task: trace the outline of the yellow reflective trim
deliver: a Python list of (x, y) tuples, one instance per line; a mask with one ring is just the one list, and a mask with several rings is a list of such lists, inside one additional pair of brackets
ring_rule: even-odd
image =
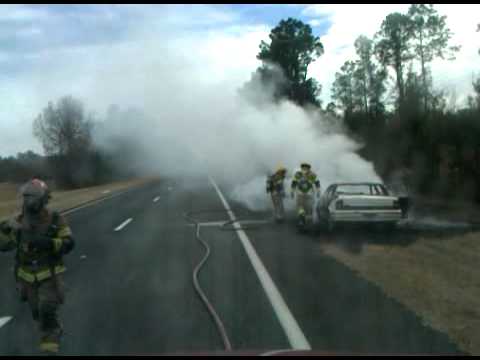
[[(47, 269), (36, 274), (36, 277), (38, 281), (41, 281), (49, 278), (53, 275), (52, 274), (50, 270), (51, 269)], [(56, 275), (57, 274), (62, 273), (66, 271), (66, 268), (63, 266), (56, 266), (54, 270)]]
[(57, 353), (59, 350), (59, 344), (54, 342), (41, 342), (40, 345), (40, 350), (42, 351), (53, 352)]
[(54, 238), (53, 240), (54, 246), (54, 250), (55, 252), (59, 252), (62, 246), (63, 242), (61, 238)]
[(72, 234), (71, 229), (67, 226), (63, 226), (58, 232), (57, 236), (61, 238), (64, 237), (71, 236)]
[(19, 268), (17, 272), (17, 276), (30, 283), (36, 282), (35, 281), (35, 277), (34, 275), (29, 273), (25, 271), (21, 268)]
[[(50, 278), (52, 275), (50, 269), (48, 269), (41, 271), (37, 273), (31, 273), (27, 272), (21, 268), (19, 268), (17, 273), (18, 277), (19, 277), (30, 283), (32, 283), (36, 281), (34, 280), (41, 281)], [(56, 266), (54, 270), (56, 275), (65, 272), (66, 268), (63, 266)]]
[(16, 237), (13, 230), (12, 232), (11, 232), (11, 233), (7, 235), (0, 232), (0, 249), (4, 250), (5, 251), (14, 249), (16, 245)]
[(40, 281), (50, 278), (52, 275), (51, 271), (49, 270), (45, 270), (40, 272), (35, 275), (37, 280)]

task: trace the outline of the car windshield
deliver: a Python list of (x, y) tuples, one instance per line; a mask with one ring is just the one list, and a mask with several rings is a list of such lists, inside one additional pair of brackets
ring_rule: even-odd
[(368, 185), (338, 185), (336, 191), (337, 194), (342, 195), (372, 195), (371, 191), (371, 187)]

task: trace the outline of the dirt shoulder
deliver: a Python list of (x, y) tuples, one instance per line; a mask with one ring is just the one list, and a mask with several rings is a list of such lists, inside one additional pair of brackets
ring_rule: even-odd
[[(427, 325), (445, 333), (463, 350), (474, 355), (480, 355), (480, 232), (476, 231), (467, 232), (447, 233), (440, 231), (436, 234), (419, 232), (414, 234), (397, 231), (390, 236), (381, 233), (378, 237), (383, 241), (372, 240), (374, 235), (351, 236), (350, 244), (346, 247), (341, 236), (334, 235), (331, 241), (320, 244), (324, 253), (333, 257), (355, 271), (361, 276), (380, 287), (386, 295), (395, 299), (419, 315)], [(479, 209), (472, 206), (462, 208), (457, 204), (443, 204), (443, 207), (437, 207), (431, 202), (431, 208), (423, 207), (417, 213), (434, 219), (450, 221), (471, 221), (477, 218)]]
[[(66, 191), (52, 191), (52, 199), (49, 204), (49, 207), (61, 211), (80, 205), (84, 203), (104, 197), (116, 192), (128, 189), (128, 188), (138, 186), (155, 180), (158, 178), (149, 177), (130, 180), (114, 182), (98, 186)], [(19, 211), (20, 203), (17, 198), (19, 184), (2, 183), (0, 186), (0, 219), (4, 219)]]
[(413, 201), (413, 215), (422, 216), (432, 216), (438, 219), (449, 221), (467, 222), (480, 224), (480, 205), (472, 202), (468, 202), (452, 199), (451, 200), (431, 197), (424, 197), (416, 195)]

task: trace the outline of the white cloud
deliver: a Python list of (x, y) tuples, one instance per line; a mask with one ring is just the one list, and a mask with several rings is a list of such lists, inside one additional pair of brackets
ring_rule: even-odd
[(38, 5), (34, 7), (32, 6), (20, 5), (0, 4), (0, 20), (19, 21), (27, 21), (43, 19), (47, 17), (48, 15), (47, 11), (39, 6)]
[(310, 20), (308, 23), (313, 27), (317, 27), (322, 24), (322, 21), (321, 21), (317, 19), (313, 19), (315, 20)]
[(313, 17), (318, 16), (325, 22), (325, 17), (332, 23), (326, 34), (320, 38), (325, 48), (325, 53), (315, 62), (309, 68), (309, 75), (317, 79), (322, 84), (323, 88), (321, 96), (326, 106), (330, 99), (330, 92), (331, 86), (335, 78), (335, 72), (339, 71), (344, 62), (355, 57), (354, 40), (362, 34), (371, 38), (379, 28), (386, 15), (395, 11), (406, 11), (409, 5), (403, 4), (376, 5), (370, 6), (359, 4), (351, 5), (339, 4), (331, 5), (312, 5), (305, 8), (304, 15)]
[[(35, 61), (36, 66), (0, 83), (0, 92), (3, 104), (9, 104), (0, 111), (0, 131), (3, 135), (0, 145), (0, 155), (11, 154), (31, 148), (39, 150), (40, 146), (32, 134), (32, 121), (48, 103), (68, 94), (82, 99), (88, 108), (103, 116), (106, 109), (111, 103), (118, 103), (124, 106), (136, 106), (143, 107), (156, 102), (155, 98), (145, 92), (152, 82), (163, 82), (163, 75), (158, 73), (158, 69), (185, 72), (184, 76), (176, 76), (179, 82), (185, 82), (186, 90), (194, 75), (195, 82), (217, 86), (221, 83), (230, 88), (223, 91), (232, 91), (243, 84), (260, 63), (256, 58), (260, 41), (268, 36), (269, 29), (264, 26), (245, 26), (237, 25), (223, 26), (221, 30), (185, 30), (187, 15), (183, 12), (177, 16), (181, 24), (174, 25), (171, 18), (165, 24), (149, 13), (141, 28), (134, 28), (128, 35), (126, 41), (111, 44), (91, 45), (80, 45), (53, 49), (49, 48), (24, 56)], [(223, 23), (229, 19), (229, 15), (221, 16), (217, 10), (210, 14), (207, 7), (194, 8), (195, 14), (203, 14), (205, 19), (217, 19)], [(14, 54), (1, 54), (0, 60), (11, 60)], [(168, 99), (170, 93), (157, 94)], [(26, 34), (33, 34), (35, 30), (25, 30)], [(176, 59), (171, 65), (164, 63)], [(158, 91), (165, 91), (165, 86)], [(164, 54), (175, 54), (168, 57)], [(24, 61), (19, 56), (18, 61)]]
[[(331, 26), (321, 40), (325, 48), (325, 54), (309, 67), (310, 76), (315, 77), (323, 86), (322, 98), (325, 103), (330, 102), (330, 90), (336, 73), (346, 60), (356, 59), (354, 44), (355, 39), (362, 34), (371, 38), (380, 28), (382, 22), (389, 13), (396, 12), (406, 13), (410, 4), (384, 4), (370, 5), (358, 4), (352, 5), (336, 4), (334, 5), (310, 5), (304, 9), (303, 14), (313, 18), (309, 21), (316, 21), (315, 17), (319, 17), (321, 21), (325, 21), (325, 16), (331, 22)], [(455, 34), (452, 40), (452, 44), (460, 44), (463, 48), (457, 56), (457, 60), (452, 62), (437, 60), (432, 64), (434, 83), (438, 88), (457, 88), (458, 102), (462, 101), (471, 90), (471, 80), (472, 72), (477, 72), (479, 59), (478, 53), (479, 41), (473, 40), (480, 38), (479, 33), (475, 33), (476, 25), (479, 21), (480, 6), (476, 4), (458, 5), (436, 4), (435, 7), (441, 15), (447, 15), (447, 24)]]
[(20, 37), (36, 37), (42, 34), (43, 32), (40, 28), (32, 26), (33, 27), (24, 28), (16, 32), (16, 35)]
[(478, 23), (480, 23), (480, 4), (458, 4), (456, 5), (444, 4), (435, 5), (441, 15), (447, 15), (447, 23), (453, 33), (451, 43), (457, 45), (461, 45), (461, 49), (456, 55), (456, 60), (452, 61), (443, 61), (437, 58), (432, 64), (432, 69), (435, 85), (441, 89), (447, 89), (456, 91), (458, 97), (457, 100), (460, 105), (464, 105), (467, 95), (473, 92), (472, 85), (472, 76), (478, 76), (480, 71), (480, 57), (478, 53), (480, 46), (480, 33), (476, 32)]

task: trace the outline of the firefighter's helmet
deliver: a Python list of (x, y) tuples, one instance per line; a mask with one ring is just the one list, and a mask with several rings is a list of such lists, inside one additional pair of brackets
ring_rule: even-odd
[(34, 178), (26, 183), (21, 190), (21, 194), (23, 198), (23, 202), (26, 209), (31, 211), (36, 212), (40, 211), (48, 202), (51, 197), (51, 193), (46, 183), (40, 179)]

